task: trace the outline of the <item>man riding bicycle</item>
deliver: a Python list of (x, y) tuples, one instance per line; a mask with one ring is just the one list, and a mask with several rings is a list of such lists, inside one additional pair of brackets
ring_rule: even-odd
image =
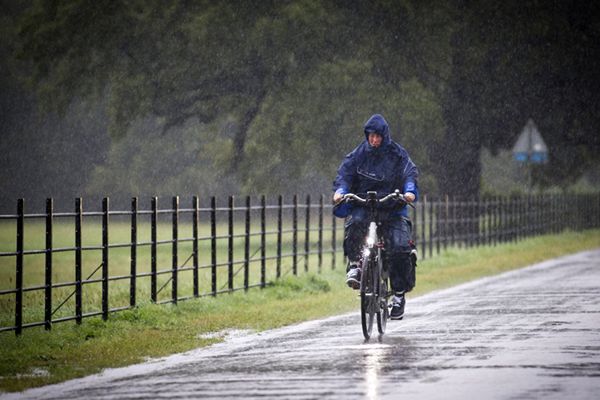
[[(376, 191), (381, 194), (394, 192), (397, 188), (401, 190), (407, 203), (415, 201), (418, 195), (417, 180), (419, 171), (403, 147), (391, 139), (388, 124), (382, 115), (376, 114), (368, 119), (364, 126), (365, 140), (346, 156), (339, 168), (333, 186), (333, 200), (337, 205), (346, 193), (365, 193), (369, 191)], [(392, 290), (394, 294), (392, 301), (391, 319), (403, 319), (405, 305), (405, 293), (413, 289), (415, 282), (414, 264), (411, 260), (413, 245), (411, 238), (412, 228), (405, 203), (400, 206), (379, 210), (386, 244), (386, 252)], [(365, 208), (347, 202), (334, 208), (334, 214), (339, 217), (346, 218), (345, 225), (344, 252), (349, 261), (347, 268), (347, 285), (354, 289), (359, 289), (361, 271), (360, 267), (361, 249), (368, 227), (368, 216)]]

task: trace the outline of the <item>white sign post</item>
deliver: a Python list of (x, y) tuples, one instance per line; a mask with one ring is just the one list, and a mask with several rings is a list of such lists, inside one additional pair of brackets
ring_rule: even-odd
[(527, 122), (516, 142), (513, 148), (513, 154), (516, 161), (525, 164), (528, 170), (528, 182), (529, 190), (531, 189), (532, 181), (531, 171), (533, 164), (542, 164), (548, 162), (548, 148), (543, 139), (537, 127), (531, 118)]

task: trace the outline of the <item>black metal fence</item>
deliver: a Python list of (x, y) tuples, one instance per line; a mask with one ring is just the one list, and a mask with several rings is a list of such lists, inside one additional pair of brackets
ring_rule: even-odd
[[(14, 331), (19, 335), (24, 328), (43, 326), (49, 330), (54, 323), (73, 320), (80, 324), (83, 318), (100, 315), (105, 320), (110, 313), (135, 307), (139, 299), (156, 303), (176, 303), (182, 300), (264, 286), (284, 275), (321, 269), (326, 264), (333, 268), (342, 261), (341, 244), (344, 226), (331, 215), (331, 207), (322, 195), (314, 202), (309, 195), (301, 200), (295, 194), (288, 205), (280, 195), (271, 203), (263, 196), (253, 203), (250, 197), (243, 198), (243, 205), (236, 205), (236, 197), (229, 197), (226, 204), (217, 207), (217, 198), (211, 197), (206, 207), (200, 207), (199, 199), (194, 197), (187, 208), (181, 207), (179, 197), (173, 197), (169, 209), (160, 209), (158, 198), (151, 198), (150, 209), (140, 209), (138, 199), (133, 197), (129, 211), (111, 211), (108, 197), (102, 200), (102, 212), (84, 212), (82, 198), (76, 199), (73, 213), (56, 213), (52, 199), (46, 200), (46, 213), (26, 214), (24, 200), (18, 200), (16, 215), (0, 215), (0, 331)], [(448, 196), (438, 199), (423, 198), (412, 211), (413, 233), (422, 259), (433, 256), (449, 246), (468, 247), (515, 241), (534, 235), (600, 227), (600, 194), (571, 196), (555, 195), (550, 196), (500, 197), (464, 200)]]

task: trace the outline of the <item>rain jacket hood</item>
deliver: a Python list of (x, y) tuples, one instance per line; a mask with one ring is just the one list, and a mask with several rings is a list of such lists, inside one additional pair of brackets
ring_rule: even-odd
[(392, 141), (389, 132), (389, 126), (387, 122), (382, 115), (378, 114), (373, 114), (367, 121), (364, 126), (365, 137), (368, 143), (368, 137), (370, 133), (377, 133), (382, 136), (382, 147), (390, 145)]

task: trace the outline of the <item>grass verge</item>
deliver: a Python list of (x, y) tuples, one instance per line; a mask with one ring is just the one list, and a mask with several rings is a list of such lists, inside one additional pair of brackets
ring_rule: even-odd
[[(135, 309), (114, 314), (106, 322), (96, 318), (87, 319), (79, 326), (73, 323), (56, 324), (50, 332), (35, 328), (25, 330), (20, 337), (8, 332), (0, 334), (0, 391), (18, 391), (96, 373), (105, 368), (123, 366), (212, 344), (221, 340), (219, 336), (206, 334), (232, 329), (264, 330), (359, 309), (356, 294), (344, 286), (344, 267), (318, 275), (310, 274), (297, 277), (286, 277), (267, 289), (258, 289), (210, 298), (204, 298), (181, 302), (178, 306), (143, 304)], [(528, 239), (518, 243), (467, 249), (447, 249), (438, 256), (420, 261), (417, 270), (417, 286), (410, 296), (415, 296), (489, 275), (495, 274), (570, 253), (600, 247), (600, 229), (579, 233), (570, 232)], [(357, 324), (357, 336), (361, 332)]]

